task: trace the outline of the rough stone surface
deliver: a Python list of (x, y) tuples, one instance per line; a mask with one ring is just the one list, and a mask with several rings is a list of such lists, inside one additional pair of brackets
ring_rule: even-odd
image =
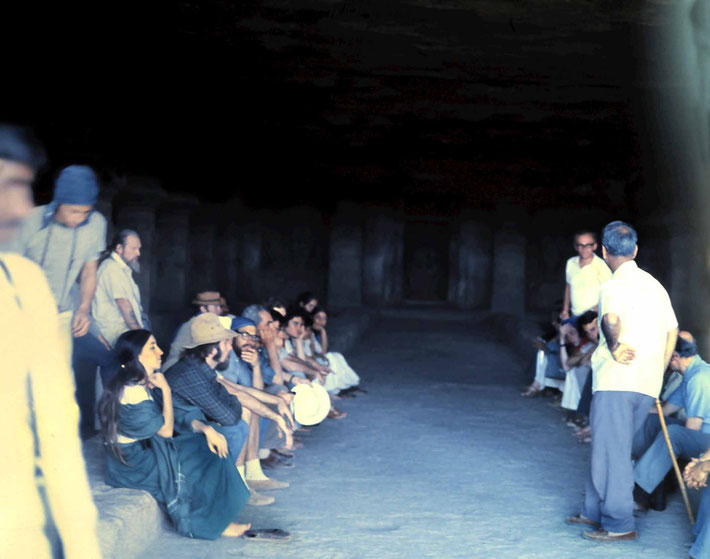
[(491, 337), (489, 324), (474, 324), (474, 317), (450, 311), (413, 318), (391, 312), (346, 355), (361, 377), (370, 394), (338, 403), (350, 415), (343, 421), (326, 421), (304, 437), (305, 447), (297, 452), (295, 469), (278, 471), (274, 477), (292, 482), (290, 488), (274, 493), (278, 501), (269, 507), (247, 507), (238, 518), (257, 527), (280, 527), (293, 533), (289, 544), (269, 544), (223, 539), (212, 542), (185, 539), (168, 530), (139, 556), (143, 559), (213, 559), (231, 557), (343, 559), (388, 558), (516, 559), (641, 558), (686, 558), (691, 535), (680, 497), (673, 494), (664, 513), (651, 512), (638, 521), (639, 541), (626, 544), (606, 545), (588, 542), (580, 537), (581, 529), (564, 525), (563, 518), (578, 511), (590, 447), (577, 444), (560, 419), (560, 412), (546, 405), (544, 399), (524, 400), (517, 394), (521, 361), (507, 346)]

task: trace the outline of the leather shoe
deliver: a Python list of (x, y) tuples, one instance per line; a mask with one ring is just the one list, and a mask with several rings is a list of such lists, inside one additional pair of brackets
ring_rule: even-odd
[(277, 467), (280, 467), (289, 469), (294, 467), (294, 464), (286, 459), (281, 459), (276, 457), (272, 455), (267, 458), (260, 461), (262, 469), (273, 469)]
[(637, 539), (637, 532), (633, 531), (625, 533), (613, 534), (605, 530), (601, 529), (595, 531), (583, 532), (581, 536), (592, 541), (603, 542), (632, 541)]
[(565, 523), (571, 525), (579, 525), (595, 527), (599, 527), (600, 524), (590, 519), (585, 517), (580, 514), (566, 518)]

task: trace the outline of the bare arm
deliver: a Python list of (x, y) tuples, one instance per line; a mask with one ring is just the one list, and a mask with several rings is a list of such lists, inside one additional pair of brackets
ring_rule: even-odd
[(164, 424), (157, 432), (158, 435), (164, 438), (169, 438), (173, 436), (174, 421), (174, 417), (171, 390), (165, 381), (165, 386), (158, 386), (161, 390), (163, 399), (163, 410)]
[(700, 417), (692, 417), (686, 419), (685, 427), (689, 429), (699, 431), (702, 427), (703, 423), (703, 419)]
[(664, 355), (664, 372), (668, 367), (675, 348), (679, 330), (677, 327), (675, 329), (668, 331), (666, 339), (666, 345)]
[(251, 387), (240, 385), (224, 378), (219, 378), (218, 380), (227, 390), (227, 391), (236, 396), (240, 393), (245, 393), (266, 404), (278, 405), (280, 399), (279, 397), (268, 393), (262, 390)]
[(278, 351), (273, 341), (270, 343), (265, 343), (265, 346), (271, 367), (275, 373), (273, 381), (273, 384), (284, 384), (284, 375), (278, 355)]
[(622, 364), (630, 364), (635, 357), (635, 350), (626, 345), (619, 342), (621, 331), (621, 324), (620, 317), (614, 313), (607, 313), (602, 317), (601, 328), (607, 343), (607, 345), (612, 356), (616, 361)]
[(141, 327), (136, 317), (131, 304), (127, 299), (123, 298), (116, 298), (115, 301), (124, 320), (126, 324), (129, 328), (133, 330), (140, 329)]
[(227, 457), (228, 453), (228, 444), (225, 437), (214, 429), (211, 425), (207, 425), (196, 419), (191, 422), (191, 426), (194, 432), (201, 433), (205, 436), (210, 451), (216, 454), (221, 458)]
[(97, 282), (97, 275), (98, 261), (94, 260), (85, 263), (81, 269), (79, 282), (80, 284), (80, 303), (74, 315), (72, 322), (72, 333), (74, 337), (80, 337), (84, 335), (88, 332), (89, 324), (89, 315), (91, 307), (91, 303), (95, 294)]
[(596, 344), (588, 351), (583, 353), (581, 352), (573, 356), (568, 358), (567, 363), (568, 367), (572, 368), (577, 366), (584, 362), (596, 349)]
[(564, 319), (569, 318), (570, 314), (570, 287), (569, 283), (565, 283), (565, 289), (564, 293), (563, 300), (562, 312), (560, 313), (560, 317)]
[(325, 328), (320, 329), (321, 339), (321, 347), (323, 355), (328, 353), (328, 339), (327, 334)]

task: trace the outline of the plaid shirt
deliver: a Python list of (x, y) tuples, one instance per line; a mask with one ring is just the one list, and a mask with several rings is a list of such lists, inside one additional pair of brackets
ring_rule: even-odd
[(216, 372), (203, 361), (189, 357), (183, 357), (165, 372), (165, 376), (173, 392), (189, 403), (201, 409), (206, 418), (225, 426), (234, 425), (241, 420), (241, 405), (236, 397), (228, 392), (225, 387), (218, 383)]

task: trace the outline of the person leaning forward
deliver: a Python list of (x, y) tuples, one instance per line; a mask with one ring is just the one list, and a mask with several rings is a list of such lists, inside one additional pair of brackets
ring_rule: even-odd
[(580, 514), (566, 519), (569, 524), (591, 526), (597, 529), (582, 534), (585, 538), (598, 541), (636, 540), (633, 496), (634, 472), (631, 456), (634, 434), (643, 423), (661, 388), (664, 372), (670, 361), (677, 340), (678, 324), (667, 292), (657, 280), (637, 266), (634, 260), (638, 251), (636, 231), (629, 225), (616, 220), (604, 228), (602, 242), (603, 257), (613, 272), (612, 278), (601, 287), (599, 306), (601, 331), (600, 342), (592, 357), (593, 391), (590, 420), (592, 439), (591, 466), (585, 486), (585, 498)]

